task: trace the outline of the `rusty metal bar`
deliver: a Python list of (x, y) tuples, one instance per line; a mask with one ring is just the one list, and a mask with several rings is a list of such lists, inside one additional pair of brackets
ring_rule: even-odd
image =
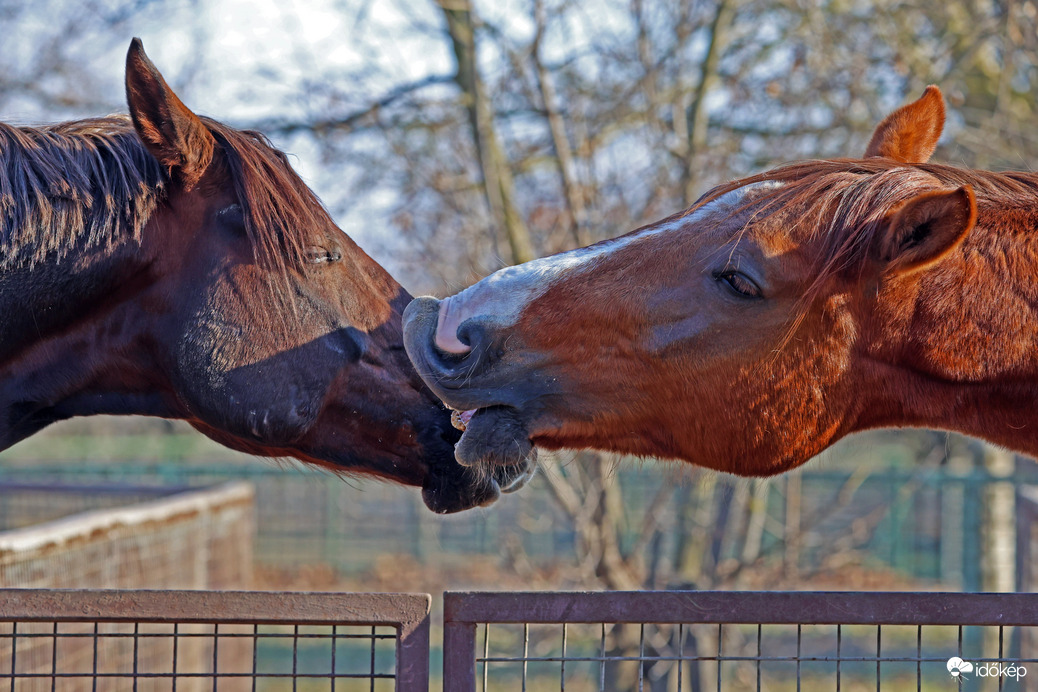
[(1035, 566), (1033, 562), (1032, 547), (1032, 539), (1035, 522), (1038, 522), (1038, 488), (1031, 486), (1017, 487), (1016, 504), (1016, 580), (1015, 587), (1018, 592), (1029, 592), (1033, 590), (1035, 585)]
[(256, 624), (284, 624), (331, 625), (338, 624), (391, 626), (416, 622), (427, 616), (432, 598), (427, 594), (305, 592), (159, 590), (0, 589), (0, 621), (41, 622), (116, 622)]
[(430, 620), (431, 596), (427, 594), (410, 594), (407, 601), (398, 613), (401, 617), (398, 624), (398, 632), (396, 652), (397, 670), (397, 692), (426, 692), (429, 688)]
[[(476, 675), (475, 652), (477, 627), (475, 623), (454, 621), (445, 616), (443, 640), (443, 689), (452, 692), (476, 692)], [(452, 594), (445, 594), (445, 609), (447, 596)]]
[[(1036, 526), (1038, 519), (1038, 486), (1018, 486), (1016, 496), (1016, 556), (1016, 572), (1015, 587), (1018, 592), (1030, 592), (1035, 590), (1038, 567), (1035, 563), (1035, 557), (1033, 549)], [(1030, 651), (1034, 646), (1034, 635), (1032, 631), (1016, 630), (1011, 635), (1009, 646), (1009, 655), (1016, 658), (1020, 657), (1023, 651)]]
[(864, 592), (794, 592), (646, 591), (633, 592), (449, 592), (444, 594), (444, 613), (445, 623), (628, 623), (680, 624), (685, 623), (846, 625), (929, 625), (1022, 626), (1038, 624), (1038, 593)]

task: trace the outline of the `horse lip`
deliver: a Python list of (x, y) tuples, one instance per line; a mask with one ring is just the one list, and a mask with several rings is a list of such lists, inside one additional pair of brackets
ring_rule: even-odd
[(516, 492), (527, 485), (534, 476), (538, 468), (538, 464), (534, 461), (527, 460), (522, 473), (517, 475), (511, 479), (504, 485), (499, 485), (501, 494), (510, 494)]

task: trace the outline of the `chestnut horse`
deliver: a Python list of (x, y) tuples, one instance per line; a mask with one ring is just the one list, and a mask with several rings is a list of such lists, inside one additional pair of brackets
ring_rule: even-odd
[(940, 90), (930, 86), (919, 100), (892, 113), (877, 128), (862, 158), (794, 163), (718, 187), (686, 211), (613, 240), (499, 271), (449, 299), (419, 298), (404, 311), (405, 345), (425, 382), (468, 423), (455, 454), (465, 464), (507, 464), (521, 458), (530, 443), (548, 448), (589, 448), (678, 459), (741, 475), (770, 475), (798, 466), (848, 433), (878, 427), (915, 426), (959, 431), (1038, 456), (1038, 243), (1038, 174), (994, 173), (928, 163), (943, 128), (944, 106)]
[(0, 127), (0, 450), (57, 420), (95, 414), (135, 414), (182, 419), (223, 445), (258, 455), (295, 458), (350, 474), (368, 474), (422, 488), (426, 504), (444, 513), (487, 503), (525, 479), (525, 468), (486, 476), (457, 465), (453, 457), (454, 432), (448, 413), (417, 377), (404, 352), (400, 318), (411, 296), (337, 228), (314, 195), (261, 134), (234, 129), (191, 112), (170, 89), (135, 38), (127, 56), (126, 87), (130, 116), (72, 122), (45, 128)]

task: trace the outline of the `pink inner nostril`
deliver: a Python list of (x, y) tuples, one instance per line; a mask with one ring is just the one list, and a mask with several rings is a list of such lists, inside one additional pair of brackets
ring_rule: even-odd
[(442, 351), (455, 354), (466, 354), (472, 349), (457, 338), (457, 333), (460, 322), (460, 317), (457, 309), (451, 310), (452, 299), (448, 298), (441, 301), (439, 308), (436, 331), (434, 339), (436, 347)]

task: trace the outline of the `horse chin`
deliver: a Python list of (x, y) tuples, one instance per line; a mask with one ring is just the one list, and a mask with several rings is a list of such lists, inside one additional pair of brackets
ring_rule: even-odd
[(497, 500), (501, 494), (515, 492), (526, 484), (535, 472), (534, 456), (508, 465), (484, 464), (468, 466), (458, 463), (456, 458), (458, 446), (464, 439), (464, 434), (454, 429), (449, 428), (437, 438), (444, 444), (436, 446), (435, 451), (428, 449), (428, 473), (422, 484), (422, 497), (428, 508), (437, 513), (453, 513), (480, 506), (488, 506)]
[(454, 513), (480, 506), (485, 507), (495, 502), (501, 494), (515, 492), (526, 484), (536, 472), (536, 465), (531, 462), (507, 466), (472, 468), (464, 469), (464, 473), (443, 475), (432, 472), (422, 489), (423, 501), (431, 511), (442, 514)]

